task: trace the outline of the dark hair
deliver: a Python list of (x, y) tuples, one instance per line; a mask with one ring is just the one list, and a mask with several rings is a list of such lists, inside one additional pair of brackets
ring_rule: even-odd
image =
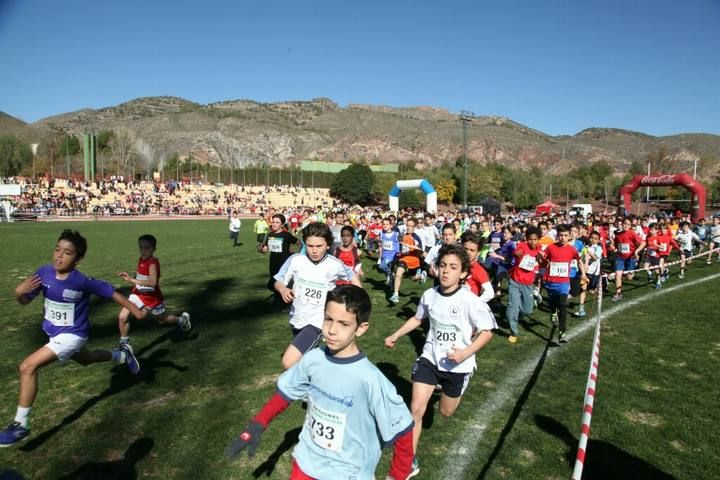
[(475, 232), (468, 230), (461, 235), (460, 239), (460, 243), (463, 244), (467, 242), (476, 244), (481, 251), (484, 246), (485, 242), (485, 238)]
[(344, 233), (349, 232), (354, 238), (355, 233), (355, 229), (351, 226), (347, 225), (341, 228), (341, 235)]
[(87, 251), (87, 242), (85, 238), (77, 231), (73, 231), (69, 229), (66, 229), (61, 232), (60, 238), (59, 236), (58, 241), (64, 240), (72, 243), (75, 248), (78, 258), (84, 258)]
[(454, 234), (457, 231), (455, 225), (452, 223), (445, 223), (442, 228), (441, 231), (443, 231), (447, 229), (449, 229), (453, 231)]
[(450, 255), (456, 255), (460, 259), (461, 263), (461, 272), (469, 272), (471, 263), (469, 256), (466, 250), (459, 244), (444, 244), (439, 250), (438, 255), (436, 261), (436, 267), (439, 267), (441, 261), (445, 256)]
[(309, 237), (321, 237), (325, 239), (328, 246), (331, 246), (333, 243), (333, 236), (331, 230), (327, 224), (318, 222), (314, 222), (307, 225), (303, 230), (303, 241), (306, 242)]
[(368, 294), (363, 288), (350, 284), (345, 284), (339, 286), (328, 292), (326, 299), (326, 303), (333, 302), (345, 305), (346, 310), (356, 316), (358, 326), (369, 321), (371, 310), (371, 302)]
[(285, 225), (286, 221), (286, 219), (284, 215), (280, 214), (275, 214), (270, 218), (276, 218), (280, 220), (281, 224), (281, 225)]
[(143, 234), (145, 235), (141, 235), (138, 239), (138, 243), (145, 242), (149, 243), (153, 249), (156, 249), (157, 244), (157, 240), (156, 239), (153, 235), (149, 234)]
[(538, 227), (528, 226), (525, 232), (525, 236), (526, 240), (530, 235), (535, 235), (540, 239), (542, 235), (541, 231)]
[(558, 224), (556, 227), (556, 232), (559, 233), (566, 233), (570, 231), (570, 229), (567, 225), (563, 224)]

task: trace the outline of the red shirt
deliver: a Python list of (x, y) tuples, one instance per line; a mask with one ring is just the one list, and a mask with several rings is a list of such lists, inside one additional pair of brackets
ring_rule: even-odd
[(673, 246), (679, 250), (680, 248), (679, 246), (670, 233), (662, 233), (655, 236), (656, 241), (657, 245), (657, 250), (660, 257), (667, 257), (670, 255)]
[(555, 283), (569, 283), (570, 267), (572, 260), (580, 260), (577, 250), (570, 244), (563, 245), (556, 243), (547, 247), (544, 253), (547, 263), (544, 277), (544, 281)]
[(614, 240), (618, 258), (627, 259), (633, 257), (637, 248), (642, 242), (642, 240), (634, 230), (625, 230), (615, 235), (615, 239)]
[(659, 236), (658, 234), (647, 237), (646, 242), (647, 245), (645, 250), (648, 257), (659, 257), (659, 248), (660, 248), (658, 240)]
[(484, 268), (476, 261), (472, 261), (470, 267), (470, 271), (468, 276), (465, 282), (474, 294), (480, 296), (482, 288), (482, 284), (490, 282), (489, 276)]
[(132, 293), (138, 296), (146, 307), (151, 308), (155, 308), (163, 303), (163, 296), (159, 288), (160, 272), (160, 264), (158, 258), (152, 257), (144, 261), (141, 257), (138, 261), (137, 272), (135, 278), (138, 280), (150, 280), (150, 266), (154, 264), (156, 266), (157, 276), (157, 286), (155, 287), (136, 285), (132, 288)]
[(519, 242), (516, 247), (515, 253), (519, 252), (523, 253), (523, 257), (515, 257), (515, 263), (509, 273), (510, 278), (516, 282), (525, 285), (530, 285), (534, 283), (535, 277), (539, 270), (539, 266), (536, 260), (536, 256), (542, 251), (539, 245), (533, 250), (528, 246), (527, 242)]

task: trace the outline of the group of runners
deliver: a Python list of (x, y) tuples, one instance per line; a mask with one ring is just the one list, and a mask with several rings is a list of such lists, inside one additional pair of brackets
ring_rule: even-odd
[[(674, 248), (679, 249), (683, 260), (692, 256), (695, 245), (709, 243), (708, 248), (720, 247), (720, 218), (699, 233), (683, 222), (675, 236), (668, 233), (674, 224), (649, 218), (627, 218), (616, 221), (554, 221), (549, 218), (518, 219), (458, 214), (439, 217), (432, 214), (357, 215), (335, 212), (320, 220), (315, 212), (293, 212), (295, 221), (276, 211), (256, 221), (257, 251), (270, 254), (268, 287), (278, 302), (288, 304), (292, 339), (282, 354), (282, 373), (275, 393), (225, 451), (230, 458), (246, 448), (252, 457), (268, 424), (295, 400), (307, 402), (307, 414), (294, 455), (291, 478), (373, 478), (382, 447), (393, 444), (394, 452), (388, 478), (404, 480), (420, 473), (418, 454), (423, 418), (433, 393), (440, 392), (439, 411), (444, 416), (454, 415), (476, 366), (475, 354), (488, 344), (498, 327), (493, 308), (498, 312), (503, 292), (507, 292), (508, 342), (518, 342), (520, 323), (543, 299), (539, 288), (544, 288), (552, 322), (558, 325), (558, 344), (566, 343), (568, 298), (578, 298), (577, 317), (586, 315), (584, 305), (586, 294), (602, 287), (603, 260), (610, 257), (616, 285), (615, 300), (622, 300), (622, 283), (641, 262), (658, 287), (668, 272), (663, 262)], [(191, 328), (189, 314), (171, 315), (165, 311), (159, 286), (160, 264), (154, 255), (157, 240), (149, 234), (138, 238), (140, 256), (135, 275), (123, 271), (119, 275), (134, 286), (128, 299), (108, 283), (85, 276), (76, 269), (88, 247), (80, 233), (65, 230), (57, 241), (52, 261), (15, 287), (15, 296), (22, 305), (44, 294), (43, 327), (50, 340), (20, 364), (20, 393), (15, 419), (0, 435), (0, 446), (10, 446), (29, 436), (28, 418), (36, 395), (38, 370), (52, 362), (72, 359), (82, 364), (106, 361), (123, 362), (134, 375), (141, 370), (129, 339), (129, 319), (156, 318), (160, 323), (173, 324), (186, 331)], [(370, 328), (371, 301), (361, 282), (363, 253), (376, 259), (376, 268), (385, 275), (389, 304), (399, 304), (402, 282), (406, 277), (422, 283), (432, 279), (433, 285), (422, 293), (414, 315), (384, 341), (392, 349), (402, 337), (424, 325), (427, 330), (422, 353), (412, 366), (412, 398), (408, 407), (392, 385), (361, 351), (356, 341)], [(85, 346), (89, 332), (88, 300), (91, 295), (112, 299), (122, 307), (118, 316), (120, 338), (117, 349), (89, 351)], [(238, 220), (231, 217), (231, 239), (237, 244)]]

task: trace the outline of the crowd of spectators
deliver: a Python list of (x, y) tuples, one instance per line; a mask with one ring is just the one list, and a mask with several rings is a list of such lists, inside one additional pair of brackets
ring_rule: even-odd
[(21, 185), (21, 195), (7, 197), (11, 205), (14, 217), (97, 216), (130, 215), (217, 215), (226, 216), (235, 211), (242, 215), (249, 215), (270, 207), (281, 208), (298, 205), (317, 207), (333, 207), (333, 201), (327, 188), (306, 188), (295, 186), (250, 186), (215, 184), (202, 181), (135, 181), (119, 176), (113, 176), (97, 182), (59, 179), (14, 177), (2, 179), (2, 183), (12, 183)]

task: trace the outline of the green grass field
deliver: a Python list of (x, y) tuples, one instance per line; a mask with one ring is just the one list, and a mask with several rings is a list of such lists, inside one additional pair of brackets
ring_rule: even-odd
[[(137, 260), (136, 237), (151, 232), (159, 239), (157, 255), (162, 263), (162, 288), (170, 311), (190, 311), (195, 329), (189, 336), (152, 324), (133, 324), (132, 339), (143, 369), (138, 378), (112, 364), (51, 366), (40, 373), (40, 391), (31, 416), (32, 436), (21, 446), (0, 450), (0, 470), (9, 469), (28, 479), (83, 478), (231, 479), (288, 478), (292, 452), (305, 412), (294, 404), (270, 426), (255, 459), (225, 460), (223, 450), (274, 390), (282, 353), (291, 337), (286, 316), (267, 301), (267, 257), (255, 252), (252, 232), (244, 225), (241, 235), (244, 246), (232, 249), (224, 221), (139, 221), (0, 225), (3, 276), (0, 280), (0, 309), (3, 327), (0, 339), (0, 420), (8, 424), (16, 411), (18, 382), (16, 368), (25, 356), (46, 343), (40, 324), (42, 305), (38, 300), (25, 307), (14, 302), (14, 285), (48, 261), (60, 230), (75, 227), (89, 240), (89, 251), (80, 268), (84, 273), (121, 285), (117, 270), (133, 271)], [(643, 478), (714, 479), (720, 477), (717, 386), (720, 379), (719, 266), (694, 263), (684, 281), (673, 277), (658, 294), (640, 280), (631, 281), (620, 306), (605, 301), (604, 310), (621, 309), (604, 320), (600, 373), (585, 478)], [(448, 420), (432, 410), (427, 416), (418, 454), (422, 470), (418, 478), (569, 479), (578, 437), (592, 335), (591, 320), (570, 319), (571, 332), (580, 332), (562, 349), (547, 340), (552, 328), (546, 312), (536, 312), (517, 345), (509, 345), (501, 331), (478, 356), (479, 368), (456, 415)], [(410, 368), (424, 339), (420, 330), (402, 339), (394, 350), (384, 349), (383, 340), (411, 314), (424, 287), (407, 281), (399, 306), (389, 306), (382, 291), (383, 279), (367, 262), (365, 285), (374, 301), (371, 328), (359, 344), (410, 402)], [(117, 343), (116, 304), (97, 301), (92, 308), (91, 348), (112, 348)], [(385, 452), (376, 477), (384, 478), (391, 452)]]

